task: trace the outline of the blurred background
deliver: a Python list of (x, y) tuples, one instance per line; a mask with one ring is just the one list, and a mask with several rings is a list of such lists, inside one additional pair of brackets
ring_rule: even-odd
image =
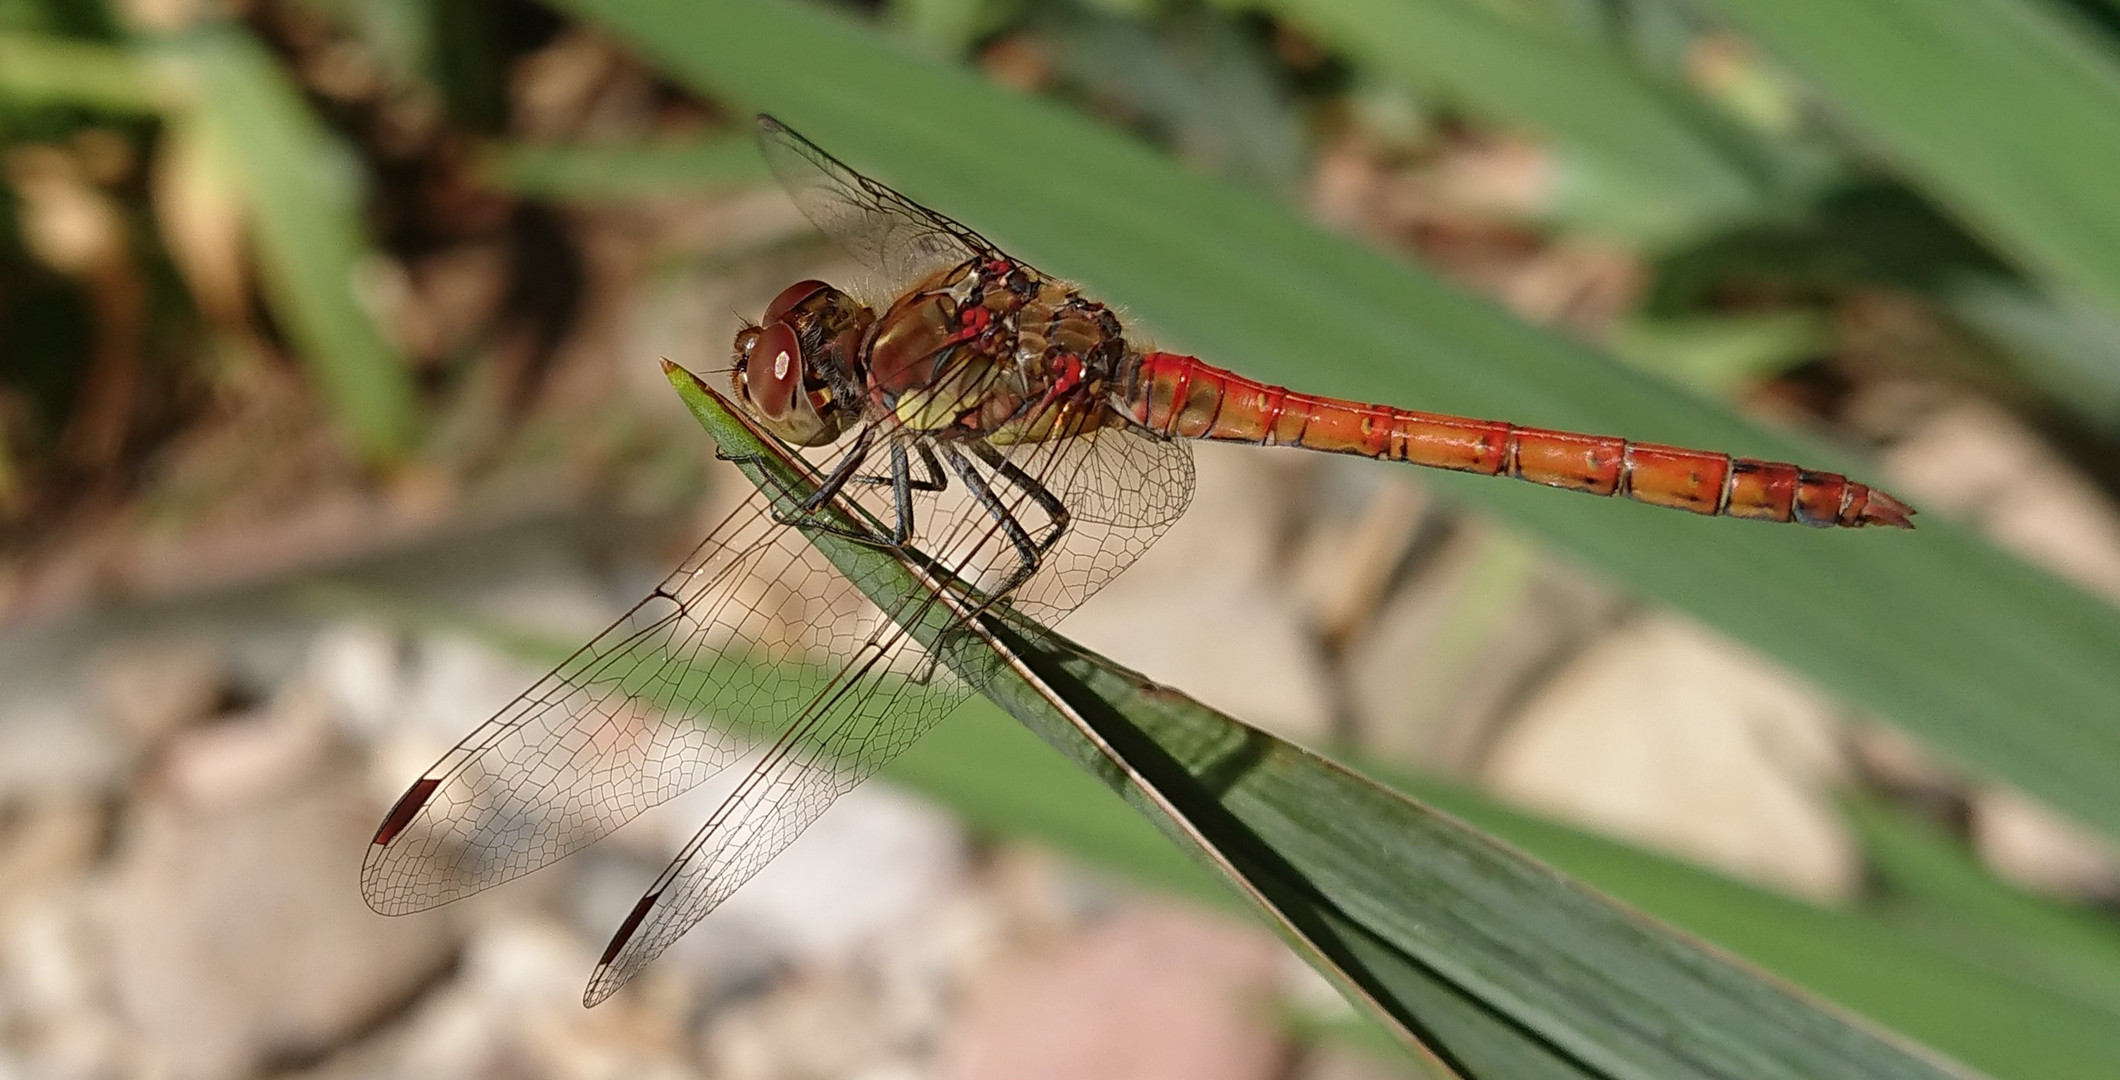
[[(769, 183), (748, 133), (757, 102), (704, 91), (651, 28), (688, 5), (614, 0), (0, 0), (0, 1077), (1205, 1077), (1316, 1080), (1423, 1075), (1120, 803), (976, 701), (837, 810), (622, 994), (591, 1012), (577, 998), (603, 941), (706, 810), (683, 799), (559, 866), (444, 911), (386, 920), (361, 905), (354, 875), (374, 822), (429, 761), (642, 594), (743, 489), (669, 391), (655, 360), (719, 368), (736, 325), (791, 280), (858, 276)], [(2120, 581), (2120, 6), (2106, 0), (1776, 5), (1739, 0), (900, 0), (847, 5), (702, 4), (750, 19), (702, 46), (742, 55), (809, 34), (917, 71), (959, 69), (980, 94), (1028, 96), (1217, 189), (1449, 281), (1446, 301), (1594, 349), (1575, 370), (1776, 427), (1922, 508), (1921, 525), (2107, 620)], [(1062, 629), (1121, 663), (1387, 780), (1793, 983), (1999, 1077), (2120, 1076), (2120, 860), (2083, 807), (1995, 779), (2056, 728), (2112, 746), (2113, 697), (2063, 715), (2029, 707), (2016, 741), (1963, 734), (1945, 754), (1779, 643), (1805, 626), (1710, 629), (1570, 548), (1566, 530), (1525, 530), (1406, 469), (1204, 445), (1195, 508), (1151, 553)], [(979, 153), (978, 127), (824, 62), (798, 77)], [(1343, 356), (1288, 357), (1327, 393), (1363, 390)], [(2006, 608), (2004, 573), (1929, 584)], [(1379, 356), (1472, 380), (1506, 377), (1453, 357)], [(935, 200), (1005, 243), (1011, 225)]]

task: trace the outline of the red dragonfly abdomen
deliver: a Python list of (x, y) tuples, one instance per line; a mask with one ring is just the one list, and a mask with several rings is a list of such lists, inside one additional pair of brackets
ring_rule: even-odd
[(1298, 393), (1220, 369), (1188, 356), (1153, 351), (1142, 355), (1128, 391), (1127, 410), (1133, 421), (1167, 436), (1302, 447), (1487, 475), (1506, 475), (1550, 486), (1710, 515), (1806, 524), (1815, 527), (1882, 525), (1910, 529), (1913, 509), (1894, 497), (1835, 473), (1705, 451), (1399, 409)]

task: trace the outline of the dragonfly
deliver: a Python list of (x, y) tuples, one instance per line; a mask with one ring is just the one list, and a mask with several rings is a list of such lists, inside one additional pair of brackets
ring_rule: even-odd
[[(1895, 497), (1836, 473), (1706, 451), (1401, 409), (1293, 391), (1150, 346), (1112, 308), (998, 248), (977, 232), (854, 170), (770, 116), (758, 117), (759, 144), (773, 174), (803, 213), (883, 283), (870, 293), (809, 279), (787, 286), (733, 337), (729, 391), (748, 418), (813, 468), (814, 491), (793, 502), (760, 490), (737, 507), (639, 604), (481, 725), (420, 776), (386, 814), (366, 851), (360, 882), (369, 906), (393, 916), (441, 905), (546, 866), (654, 807), (725, 772), (739, 779), (620, 923), (589, 978), (584, 1005), (603, 1001), (752, 877), (833, 803), (938, 722), (975, 689), (907, 630), (945, 604), (953, 618), (999, 610), (1048, 624), (1063, 618), (1135, 561), (1186, 510), (1194, 485), (1190, 440), (1296, 447), (1494, 476), (1702, 514), (1824, 527), (1912, 527), (1913, 509)], [(877, 602), (833, 568), (813, 542), (828, 534), (891, 552), (917, 551), (948, 572), (932, 591)]]

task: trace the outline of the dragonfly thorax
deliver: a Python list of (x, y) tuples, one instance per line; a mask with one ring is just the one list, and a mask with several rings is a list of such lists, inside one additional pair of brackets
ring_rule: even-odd
[(905, 429), (951, 438), (977, 438), (999, 444), (1064, 437), (1111, 421), (1105, 399), (1130, 351), (1115, 315), (1073, 288), (1004, 258), (984, 256), (936, 271), (904, 292), (879, 316), (867, 338), (859, 361), (872, 408)]
[(874, 313), (841, 290), (810, 279), (786, 288), (768, 305), (761, 324), (740, 329), (733, 344), (732, 388), (747, 411), (777, 437), (798, 445), (819, 446), (833, 442), (860, 417), (861, 381), (854, 362), (866, 332), (875, 320)]

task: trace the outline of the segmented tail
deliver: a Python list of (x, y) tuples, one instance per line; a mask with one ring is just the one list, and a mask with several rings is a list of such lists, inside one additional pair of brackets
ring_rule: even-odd
[(1128, 389), (1127, 405), (1134, 421), (1167, 436), (1309, 448), (1486, 475), (1505, 475), (1549, 486), (1699, 513), (1827, 527), (1885, 526), (1912, 529), (1913, 508), (1893, 496), (1837, 474), (1712, 452), (1412, 411), (1298, 393), (1228, 372), (1189, 356), (1151, 351), (1140, 356)]

